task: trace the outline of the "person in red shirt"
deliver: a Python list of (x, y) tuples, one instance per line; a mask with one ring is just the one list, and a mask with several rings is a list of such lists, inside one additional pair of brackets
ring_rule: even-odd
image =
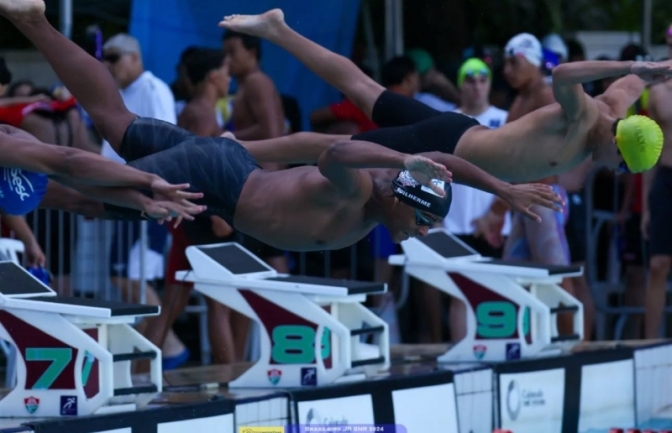
[[(311, 125), (318, 127), (322, 127), (326, 125), (333, 126), (334, 123), (349, 122), (356, 128), (356, 133), (361, 133), (376, 129), (379, 127), (361, 110), (353, 103), (349, 99), (344, 99), (340, 102), (336, 103), (318, 109), (312, 112), (310, 117)], [(361, 65), (360, 68), (367, 76), (371, 77), (373, 73), (367, 68)]]

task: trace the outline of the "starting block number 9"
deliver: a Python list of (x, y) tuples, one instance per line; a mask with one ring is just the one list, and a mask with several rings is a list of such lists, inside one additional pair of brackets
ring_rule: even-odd
[[(514, 337), (516, 335), (518, 326), (517, 307), (515, 303), (504, 301), (481, 302), (476, 308), (477, 330), (477, 335), (482, 338), (495, 339), (505, 339)], [(530, 309), (525, 307), (523, 321), (523, 336), (528, 334), (530, 325)]]
[[(279, 325), (274, 328), (271, 335), (272, 347), (271, 354), (272, 362), (279, 364), (311, 364), (315, 363), (315, 346), (316, 332), (312, 327), (303, 325)], [(331, 343), (330, 332), (328, 328), (324, 328), (321, 341), (321, 353), (322, 359), (327, 359), (331, 354)]]

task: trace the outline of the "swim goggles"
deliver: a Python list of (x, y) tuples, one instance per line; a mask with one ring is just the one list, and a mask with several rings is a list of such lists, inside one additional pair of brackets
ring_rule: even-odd
[(416, 225), (421, 226), (425, 226), (430, 227), (434, 224), (433, 223), (430, 219), (423, 215), (418, 209), (414, 209), (415, 213), (416, 223)]
[(482, 77), (486, 77), (489, 75), (489, 71), (485, 69), (470, 69), (465, 72), (464, 77), (467, 78)]

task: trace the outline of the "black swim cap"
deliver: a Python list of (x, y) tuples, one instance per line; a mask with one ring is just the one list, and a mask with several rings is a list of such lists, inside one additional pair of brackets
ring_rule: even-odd
[(451, 184), (441, 180), (431, 180), (435, 185), (442, 187), (445, 192), (445, 197), (441, 197), (429, 188), (420, 184), (413, 178), (408, 170), (402, 170), (392, 184), (394, 195), (402, 202), (416, 209), (428, 212), (442, 218), (446, 217), (449, 211), (452, 200), (452, 193)]

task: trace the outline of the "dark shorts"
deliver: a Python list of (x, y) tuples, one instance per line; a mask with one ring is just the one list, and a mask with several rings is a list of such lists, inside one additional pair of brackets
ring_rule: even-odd
[(256, 239), (246, 235), (243, 240), (242, 245), (251, 252), (258, 257), (262, 259), (284, 256), (285, 252), (281, 250), (264, 243)]
[(649, 193), (649, 210), (650, 214), (649, 237), (649, 251), (651, 256), (658, 255), (672, 256), (672, 168), (662, 166), (658, 168)]
[[(260, 168), (247, 150), (234, 140), (220, 137), (202, 137), (194, 135), (184, 129), (169, 123), (154, 119), (138, 118), (126, 130), (119, 154), (133, 167), (146, 172), (156, 174), (172, 184), (190, 183), (190, 191), (203, 192), (204, 198), (194, 202), (208, 206), (204, 215), (215, 215), (221, 217), (233, 227), (233, 220), (238, 200), (243, 187), (250, 173)], [(121, 219), (140, 219), (138, 211), (130, 211), (114, 206), (106, 205), (106, 210)]]
[(380, 127), (378, 129), (355, 135), (351, 139), (372, 142), (400, 152), (413, 154), (417, 153), (438, 151), (452, 154), (460, 139), (467, 130), (480, 124), (477, 120), (463, 114), (448, 112), (440, 112), (416, 100), (386, 90), (380, 96), (373, 107), (372, 120)]
[(642, 266), (644, 265), (644, 258), (648, 246), (642, 236), (640, 227), (641, 219), (641, 214), (632, 214), (628, 220), (625, 223), (620, 244), (621, 248), (621, 258), (622, 262), (629, 265)]
[(586, 223), (587, 213), (586, 203), (582, 192), (568, 194), (569, 216), (565, 227), (565, 231), (569, 248), (570, 258), (572, 263), (576, 263), (585, 262), (587, 249), (587, 230)]

